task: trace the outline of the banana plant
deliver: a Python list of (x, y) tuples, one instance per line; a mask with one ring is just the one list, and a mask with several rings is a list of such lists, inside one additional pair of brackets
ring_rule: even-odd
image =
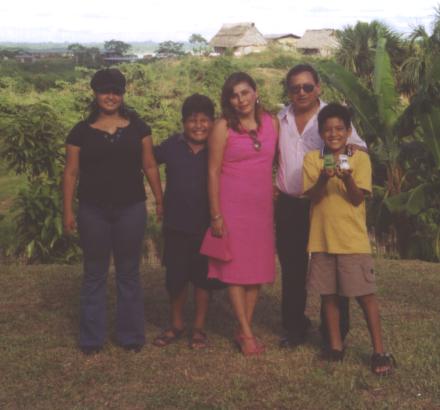
[[(427, 98), (428, 92), (421, 87), (420, 91), (409, 106), (405, 107), (398, 91), (389, 56), (386, 50), (386, 38), (379, 38), (375, 54), (372, 89), (366, 87), (358, 77), (332, 61), (320, 62), (319, 69), (323, 80), (342, 94), (355, 113), (355, 124), (369, 144), (371, 153), (378, 161), (379, 168), (384, 170), (384, 189), (376, 190), (384, 193), (376, 216), (378, 221), (385, 207), (391, 216), (391, 221), (397, 235), (397, 246), (401, 257), (408, 255), (407, 249), (410, 244), (411, 218), (430, 207), (430, 199), (438, 184), (440, 168), (440, 105)], [(436, 177), (425, 180), (414, 178), (409, 182), (408, 171), (415, 171), (406, 169), (401, 157), (402, 150), (405, 144), (418, 139), (432, 156), (435, 164)], [(440, 249), (440, 228), (436, 234), (433, 249)], [(436, 256), (440, 260), (440, 253)]]

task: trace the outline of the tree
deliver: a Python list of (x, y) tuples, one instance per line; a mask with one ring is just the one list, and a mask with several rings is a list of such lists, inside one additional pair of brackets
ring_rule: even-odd
[(24, 52), (25, 51), (21, 48), (0, 48), (0, 59), (5, 57), (9, 59), (11, 59), (15, 57), (19, 54)]
[(0, 105), (0, 128), (2, 139), (2, 155), (9, 170), (26, 177), (26, 187), (20, 191), (13, 205), (14, 216), (16, 224), (15, 243), (15, 253), (20, 254), (24, 253), (29, 261), (49, 262), (54, 261), (70, 261), (78, 257), (79, 247), (74, 238), (68, 238), (63, 235), (61, 210), (62, 204), (60, 182), (64, 158), (62, 153), (64, 137), (66, 130), (59, 117), (48, 103), (40, 102), (30, 104), (19, 104), (12, 106)]
[(367, 85), (371, 85), (374, 71), (374, 66), (375, 52), (379, 38), (386, 38), (386, 49), (391, 60), (392, 66), (396, 71), (406, 56), (404, 45), (400, 36), (394, 32), (386, 25), (377, 21), (370, 22), (372, 23), (359, 22), (354, 26), (347, 26), (342, 30), (337, 32), (337, 37), (339, 42), (339, 46), (336, 53), (336, 61), (344, 67), (366, 81)]
[(207, 41), (202, 35), (198, 34), (192, 34), (190, 38), (189, 37), (189, 41), (195, 54), (200, 55), (209, 53), (210, 49), (210, 48)]
[(159, 57), (181, 56), (185, 54), (184, 48), (184, 44), (180, 42), (167, 41), (159, 43), (158, 48), (156, 52)]
[(122, 56), (125, 54), (131, 49), (131, 45), (122, 41), (111, 39), (113, 40), (107, 41), (104, 44), (104, 48), (107, 53), (113, 54), (118, 56)]
[(69, 45), (67, 49), (73, 54), (74, 58), (75, 64), (83, 66), (90, 68), (94, 68), (98, 67), (101, 61), (101, 54), (99, 48), (95, 47), (86, 47), (78, 43), (74, 43)]
[(440, 5), (435, 10), (436, 14), (432, 26), (432, 33), (430, 36), (424, 26), (420, 25), (415, 28), (409, 36), (410, 44), (410, 56), (402, 63), (402, 84), (406, 92), (410, 95), (414, 94), (419, 87), (420, 82), (427, 84), (434, 85), (431, 80), (435, 70), (438, 70), (437, 60), (440, 53)]

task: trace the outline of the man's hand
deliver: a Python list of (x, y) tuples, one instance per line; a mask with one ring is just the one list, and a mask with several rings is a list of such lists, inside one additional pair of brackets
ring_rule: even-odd
[(276, 185), (273, 185), (273, 191), (272, 193), (273, 197), (273, 201), (276, 201), (280, 193), (280, 191)]
[(163, 218), (163, 204), (161, 203), (156, 203), (156, 218), (158, 222), (161, 222)]
[(368, 153), (368, 149), (366, 147), (355, 144), (347, 144), (347, 148), (353, 155), (357, 150)]

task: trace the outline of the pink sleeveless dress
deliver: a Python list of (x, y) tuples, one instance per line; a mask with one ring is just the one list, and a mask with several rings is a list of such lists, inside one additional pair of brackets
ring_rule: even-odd
[(277, 135), (270, 115), (264, 113), (261, 126), (258, 132), (258, 138), (261, 143), (260, 151), (254, 150), (252, 138), (247, 134), (241, 134), (231, 129), (228, 130), (228, 137), (224, 153), (220, 179), (220, 203), (221, 211), (228, 234), (232, 260), (227, 263), (210, 258), (208, 278), (216, 278), (228, 284), (260, 284), (273, 282), (275, 278), (275, 246), (273, 212), (272, 170), (277, 140)]

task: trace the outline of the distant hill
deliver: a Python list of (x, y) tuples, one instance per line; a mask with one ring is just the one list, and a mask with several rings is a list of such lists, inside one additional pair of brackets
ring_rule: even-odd
[[(68, 46), (74, 42), (65, 42), (61, 43), (49, 42), (43, 43), (11, 42), (0, 42), (0, 48), (19, 48), (27, 51), (46, 52), (57, 52), (62, 53), (66, 51)], [(151, 41), (139, 41), (137, 42), (126, 42), (132, 46), (130, 53), (139, 54), (153, 53), (157, 48), (159, 43)], [(87, 47), (97, 47), (103, 50), (104, 46), (104, 42), (91, 42), (89, 43), (79, 43)], [(190, 43), (184, 43), (185, 47), (187, 50), (191, 48)]]

